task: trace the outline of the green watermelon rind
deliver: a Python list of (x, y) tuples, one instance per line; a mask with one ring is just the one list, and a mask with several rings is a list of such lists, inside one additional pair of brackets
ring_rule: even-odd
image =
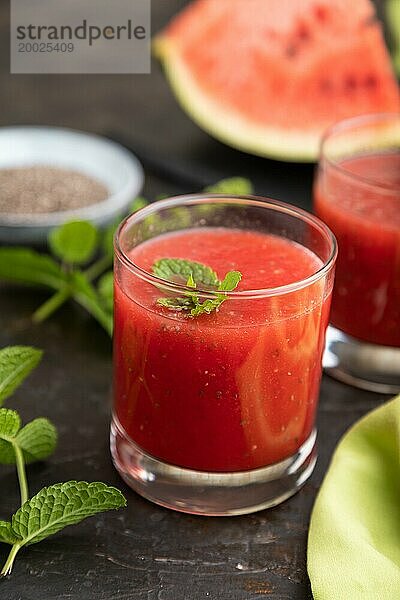
[(160, 35), (153, 40), (153, 53), (161, 61), (168, 81), (179, 103), (192, 119), (204, 130), (226, 144), (235, 148), (255, 155), (287, 161), (300, 162), (315, 162), (318, 158), (321, 136), (321, 132), (315, 131), (290, 131), (286, 128), (268, 127), (247, 120), (237, 112), (227, 109), (205, 94), (192, 75), (172, 43), (164, 35)]
[(400, 78), (400, 4), (398, 0), (387, 0), (385, 7), (387, 26), (391, 33), (393, 49), (391, 54), (393, 65), (396, 73)]

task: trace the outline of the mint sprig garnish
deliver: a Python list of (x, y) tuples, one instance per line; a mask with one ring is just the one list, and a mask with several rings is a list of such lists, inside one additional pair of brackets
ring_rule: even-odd
[[(183, 296), (158, 298), (157, 304), (169, 310), (177, 312), (184, 312), (187, 316), (194, 317), (215, 312), (227, 298), (226, 292), (235, 290), (243, 275), (238, 271), (229, 271), (221, 282), (217, 275), (211, 267), (198, 262), (175, 258), (164, 258), (158, 260), (153, 264), (152, 271), (156, 276), (171, 282), (182, 283), (188, 288), (192, 288), (193, 291), (186, 291)], [(202, 299), (201, 292), (211, 292), (215, 292), (215, 297)]]
[[(29, 499), (26, 465), (33, 462), (43, 460), (52, 454), (57, 444), (57, 432), (55, 426), (46, 418), (37, 418), (22, 427), (21, 419), (17, 411), (7, 408), (0, 408), (0, 464), (16, 464), (22, 505), (8, 521), (0, 520), (0, 543), (6, 543), (12, 546), (6, 562), (0, 575), (8, 575), (11, 571), (16, 555), (23, 546), (38, 542), (69, 525), (77, 523), (87, 517), (103, 511), (120, 508), (126, 505), (126, 500), (119, 490), (100, 482), (91, 483), (72, 481), (52, 485), (43, 489)], [(0, 401), (6, 399), (18, 386), (41, 359), (41, 352), (33, 348), (21, 346), (15, 346), (0, 350)]]

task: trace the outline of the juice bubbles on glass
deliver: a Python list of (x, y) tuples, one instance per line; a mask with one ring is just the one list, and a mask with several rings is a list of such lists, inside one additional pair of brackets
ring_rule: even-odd
[[(253, 510), (275, 503), (294, 492), (310, 473), (315, 462), (314, 427), (321, 373), (321, 362), (330, 301), (335, 245), (328, 230), (305, 214), (278, 204), (269, 204), (250, 199), (190, 198), (164, 201), (149, 208), (148, 226), (127, 220), (118, 234), (124, 239), (117, 249), (115, 297), (113, 458), (124, 479), (142, 494), (162, 504), (181, 510), (210, 514), (231, 514)], [(239, 270), (243, 276), (237, 289), (229, 294), (217, 310), (195, 316), (157, 304), (160, 297), (183, 297), (189, 293), (184, 281), (165, 282), (152, 276), (152, 265), (162, 258), (184, 259), (210, 266), (221, 280), (227, 271)], [(198, 289), (203, 302), (215, 293), (211, 289)], [(140, 219), (140, 213), (129, 219)]]
[[(336, 330), (356, 339), (342, 337), (341, 344), (346, 356), (336, 355), (337, 362), (334, 373), (348, 375), (361, 385), (368, 387), (368, 380), (384, 391), (395, 391), (400, 388), (400, 147), (400, 120), (399, 116), (381, 115), (351, 119), (333, 128), (327, 135), (322, 147), (322, 154), (315, 184), (314, 203), (316, 213), (333, 231), (338, 241), (339, 250), (335, 286), (332, 305), (331, 322)], [(333, 337), (339, 335), (331, 330)]]

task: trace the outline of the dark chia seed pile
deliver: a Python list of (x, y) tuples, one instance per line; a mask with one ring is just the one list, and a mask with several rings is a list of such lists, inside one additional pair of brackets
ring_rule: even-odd
[(71, 170), (46, 166), (31, 166), (25, 167), (0, 169), (0, 213), (27, 214), (49, 213), (76, 209), (103, 201), (109, 196), (109, 190), (100, 182), (87, 175)]

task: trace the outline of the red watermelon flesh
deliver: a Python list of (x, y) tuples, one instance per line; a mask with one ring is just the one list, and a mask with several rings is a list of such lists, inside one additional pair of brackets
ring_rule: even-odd
[(389, 57), (372, 3), (367, 0), (246, 0), (195, 0), (183, 11), (156, 40), (156, 49), (164, 62), (171, 83), (189, 114), (205, 128), (230, 144), (255, 153), (293, 159), (311, 160), (316, 158), (321, 134), (331, 123), (347, 117), (365, 113), (396, 111), (400, 108), (398, 86), (392, 71)]

